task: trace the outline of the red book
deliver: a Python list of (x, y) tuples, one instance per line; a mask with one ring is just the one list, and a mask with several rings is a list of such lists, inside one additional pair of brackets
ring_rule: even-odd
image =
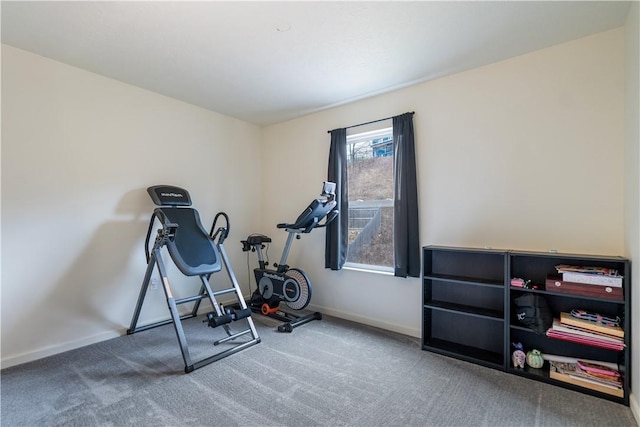
[(594, 346), (596, 347), (621, 351), (624, 349), (625, 345), (621, 343), (615, 343), (608, 341), (567, 333), (566, 332), (554, 331), (553, 329), (549, 329), (546, 334), (548, 337), (572, 342)]

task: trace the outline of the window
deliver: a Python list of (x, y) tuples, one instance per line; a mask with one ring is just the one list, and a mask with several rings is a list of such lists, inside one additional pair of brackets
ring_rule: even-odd
[[(361, 133), (347, 137), (347, 128), (339, 128), (328, 131), (331, 135), (327, 179), (337, 184), (336, 199), (339, 212), (338, 218), (327, 226), (325, 237), (325, 268), (339, 270), (348, 262), (366, 263), (384, 270), (390, 269), (396, 277), (421, 277), (416, 164), (413, 122), (413, 112), (408, 112), (400, 115), (352, 126), (351, 128), (392, 120), (392, 128), (379, 129), (375, 132)], [(352, 230), (353, 240), (349, 244), (349, 226), (350, 210), (355, 215), (356, 208), (365, 209), (367, 202), (374, 211), (369, 218), (362, 219), (362, 223), (373, 223), (373, 229), (377, 229), (377, 233), (372, 232), (368, 242), (358, 246), (367, 247), (371, 255), (365, 258), (354, 249), (347, 261), (349, 249), (357, 247), (356, 238), (364, 239), (364, 225), (356, 226), (354, 219)], [(389, 161), (387, 174), (377, 170), (377, 164)], [(389, 216), (385, 215), (385, 199), (391, 199), (392, 212)], [(375, 223), (373, 216), (380, 211), (380, 229)], [(392, 237), (387, 240), (383, 235), (387, 230)], [(386, 217), (391, 217), (390, 226), (385, 221)], [(354, 179), (349, 177), (350, 173), (354, 173)], [(388, 250), (393, 256), (386, 256)], [(360, 180), (355, 176), (361, 174)]]
[(373, 131), (360, 133), (347, 136), (347, 149), (348, 205), (348, 246), (346, 262), (350, 266), (363, 265), (393, 272), (394, 261), (393, 234), (393, 193), (394, 189), (393, 174), (393, 138), (391, 126)]

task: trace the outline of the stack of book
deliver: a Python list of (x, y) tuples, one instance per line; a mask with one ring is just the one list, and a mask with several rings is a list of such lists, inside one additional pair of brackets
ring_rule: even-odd
[(585, 296), (608, 299), (623, 300), (623, 276), (619, 275), (617, 271), (612, 269), (602, 267), (574, 266), (563, 264), (556, 266), (557, 275), (548, 275), (546, 282), (546, 290), (555, 292), (576, 294)]
[(614, 325), (606, 325), (596, 321), (587, 320), (575, 317), (568, 313), (562, 312), (559, 319), (554, 319), (552, 327), (545, 332), (548, 337), (602, 348), (620, 351), (624, 350), (625, 346), (624, 339), (624, 331), (620, 326)]
[(567, 282), (606, 286), (621, 287), (623, 276), (619, 275), (617, 270), (603, 267), (575, 266), (562, 264), (556, 266), (557, 272), (562, 275), (562, 280)]
[(624, 397), (624, 393), (622, 377), (615, 365), (599, 362), (579, 360), (563, 361), (556, 361), (550, 360), (550, 378), (576, 385), (604, 393), (619, 397)]

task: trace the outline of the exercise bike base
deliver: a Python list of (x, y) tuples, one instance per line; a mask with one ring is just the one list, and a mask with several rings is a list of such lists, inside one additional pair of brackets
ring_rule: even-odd
[(304, 316), (300, 316), (280, 310), (274, 313), (266, 314), (268, 315), (263, 314), (260, 307), (250, 306), (251, 310), (255, 313), (278, 320), (285, 323), (278, 326), (277, 329), (280, 332), (285, 332), (290, 333), (297, 327), (315, 320), (322, 320), (322, 313), (316, 312)]
[(278, 326), (277, 330), (280, 332), (287, 332), (289, 333), (293, 331), (293, 329), (314, 320), (322, 320), (322, 314), (318, 312), (315, 312), (306, 316), (302, 316), (295, 320), (296, 321), (288, 322)]

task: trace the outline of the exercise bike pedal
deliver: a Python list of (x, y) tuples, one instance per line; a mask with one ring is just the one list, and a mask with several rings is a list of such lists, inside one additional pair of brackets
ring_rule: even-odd
[(289, 333), (293, 331), (293, 327), (292, 327), (291, 323), (285, 323), (283, 324), (278, 326), (277, 329), (280, 332), (285, 332)]
[(262, 315), (268, 316), (269, 314), (273, 314), (277, 313), (280, 309), (278, 303), (274, 306), (270, 305), (267, 301), (260, 306), (260, 311)]

